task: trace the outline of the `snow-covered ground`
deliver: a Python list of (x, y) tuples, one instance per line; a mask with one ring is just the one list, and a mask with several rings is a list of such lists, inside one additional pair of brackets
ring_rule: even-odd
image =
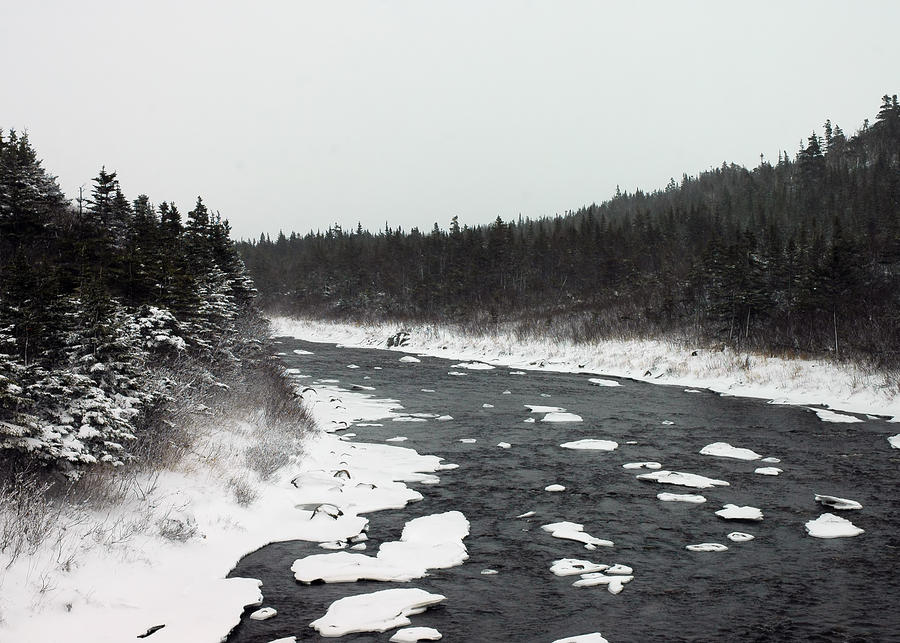
[[(576, 344), (550, 340), (519, 340), (511, 330), (482, 335), (464, 334), (449, 326), (427, 325), (403, 325), (409, 335), (401, 350), (409, 353), (442, 357), (474, 363), (530, 369), (601, 374), (644, 381), (708, 389), (723, 394), (770, 399), (778, 403), (823, 406), (851, 412), (900, 417), (900, 383), (894, 377), (847, 364), (837, 364), (821, 360), (786, 359), (724, 350), (693, 349), (662, 341), (640, 340), (611, 340), (587, 344)], [(274, 333), (311, 341), (326, 342), (358, 347), (387, 348), (387, 338), (396, 335), (401, 328), (396, 324), (357, 325), (277, 317), (272, 320)], [(590, 380), (599, 385), (602, 380)], [(833, 420), (829, 414), (823, 420)]]
[[(247, 449), (260, 439), (256, 427), (238, 423), (226, 429), (211, 426), (175, 470), (165, 470), (145, 479), (137, 479), (128, 500), (112, 503), (104, 510), (71, 509), (36, 553), (12, 560), (0, 554), (0, 641), (122, 642), (131, 640), (162, 624), (152, 635), (153, 642), (221, 641), (238, 622), (245, 606), (262, 604), (258, 580), (225, 577), (241, 557), (271, 542), (298, 539), (345, 547), (351, 542), (364, 543), (368, 521), (362, 513), (398, 507), (423, 497), (404, 481), (440, 482), (435, 473), (454, 466), (404, 447), (345, 442), (329, 431), (351, 422), (398, 417), (390, 400), (374, 400), (362, 394), (342, 392), (343, 401), (327, 395), (308, 402), (320, 427), (273, 477), (261, 481), (246, 465)], [(416, 557), (415, 548), (430, 545), (427, 525), (449, 519), (458, 524), (456, 540), (440, 544), (447, 555), (424, 566), (437, 567), (461, 563), (466, 554), (461, 539), (468, 531), (466, 518), (454, 514), (415, 523), (383, 558), (400, 571), (410, 567), (405, 558)], [(235, 475), (256, 492), (249, 505), (233, 492)], [(343, 627), (358, 626), (365, 613)], [(406, 613), (417, 613), (413, 603)]]

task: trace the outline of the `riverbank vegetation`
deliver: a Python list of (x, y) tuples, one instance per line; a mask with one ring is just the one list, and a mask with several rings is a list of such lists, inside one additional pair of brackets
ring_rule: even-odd
[(500, 216), (490, 225), (462, 227), (453, 216), (446, 231), (436, 224), (431, 231), (391, 229), (374, 232), (339, 228), (239, 243), (238, 247), (259, 288), (263, 305), (271, 311), (299, 316), (348, 320), (443, 321), (476, 328), (512, 323), (522, 338), (552, 335), (578, 342), (616, 338), (680, 338), (696, 343), (769, 353), (836, 357), (888, 368), (900, 365), (900, 107), (895, 96), (885, 96), (872, 124), (868, 120), (850, 137), (833, 122), (804, 138), (796, 154), (780, 153), (775, 162), (762, 158), (754, 169), (727, 163), (694, 176), (684, 175), (658, 191), (617, 192), (611, 199), (552, 217), (504, 221)]

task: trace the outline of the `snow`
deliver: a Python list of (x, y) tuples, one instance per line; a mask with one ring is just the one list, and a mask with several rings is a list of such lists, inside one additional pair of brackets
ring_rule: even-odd
[(664, 484), (668, 484), (684, 486), (701, 489), (711, 488), (717, 486), (729, 486), (729, 482), (710, 478), (696, 474), (661, 470), (648, 473), (636, 475), (636, 479), (654, 481)]
[(705, 503), (706, 499), (705, 496), (692, 494), (677, 494), (664, 492), (657, 494), (657, 498), (661, 501), (670, 502), (683, 502), (697, 504)]
[(888, 437), (887, 439), (892, 448), (896, 448), (900, 449), (900, 434), (896, 434), (896, 435)]
[[(725, 349), (705, 349), (664, 340), (607, 340), (578, 344), (552, 339), (523, 340), (512, 325), (499, 325), (484, 334), (457, 331), (450, 325), (409, 325), (409, 345), (400, 350), (428, 355), (487, 362), (512, 369), (510, 375), (538, 369), (595, 374), (661, 384), (703, 389), (740, 396), (779, 400), (796, 405), (824, 405), (849, 412), (900, 416), (900, 394), (895, 387), (884, 386), (883, 374), (859, 367), (820, 360), (788, 359)], [(360, 347), (385, 348), (387, 337), (396, 333), (396, 324), (385, 323), (365, 326), (277, 317), (272, 319), (273, 332), (306, 340)]]
[(735, 447), (725, 442), (716, 442), (703, 447), (700, 452), (703, 455), (717, 456), (743, 460), (756, 460), (763, 457), (750, 449)]
[(565, 521), (561, 522), (553, 523), (542, 526), (541, 529), (550, 533), (553, 537), (572, 540), (583, 543), (588, 549), (598, 546), (612, 547), (614, 542), (597, 538), (588, 534), (583, 531), (584, 527), (582, 524)]
[(394, 436), (396, 437), (389, 438), (384, 441), (388, 442), (403, 442), (407, 440), (409, 438), (402, 436)]
[(722, 552), (728, 550), (727, 546), (717, 543), (701, 543), (699, 544), (686, 545), (686, 549), (690, 551), (703, 552)]
[(544, 490), (548, 492), (562, 492), (566, 490), (566, 487), (560, 484), (552, 484), (545, 487)]
[(398, 588), (345, 597), (333, 602), (324, 616), (311, 622), (310, 626), (326, 637), (337, 637), (356, 632), (383, 632), (393, 628), (406, 626), (410, 624), (409, 616), (424, 612), (427, 608), (442, 602), (446, 597), (439, 594), (433, 594), (419, 588)]
[(780, 459), (776, 457), (765, 457), (767, 458), (762, 458), (761, 462), (767, 463), (774, 464), (780, 463)]
[(783, 470), (779, 468), (775, 467), (759, 467), (754, 470), (754, 473), (761, 475), (770, 476), (776, 476), (780, 474)]
[(583, 421), (582, 417), (574, 413), (553, 412), (545, 414), (541, 421), (544, 422), (556, 423), (577, 422)]
[(661, 463), (653, 461), (647, 461), (643, 462), (632, 462), (623, 464), (622, 467), (626, 469), (642, 469), (657, 470), (661, 468)]
[(418, 641), (433, 641), (440, 640), (442, 636), (438, 630), (428, 627), (411, 627), (398, 630), (389, 640), (390, 643), (414, 643)]
[(496, 446), (503, 449), (509, 449), (511, 446), (511, 444), (507, 442), (499, 442)]
[(751, 540), (755, 539), (755, 536), (747, 533), (741, 532), (732, 532), (727, 535), (728, 539), (734, 542), (747, 542)]
[(250, 619), (255, 620), (266, 620), (271, 618), (277, 615), (277, 611), (273, 608), (269, 607), (265, 607), (252, 612), (249, 616)]
[(856, 423), (864, 421), (854, 416), (839, 414), (829, 410), (821, 409), (811, 408), (822, 421), (837, 423)]
[(716, 511), (715, 514), (721, 518), (727, 520), (758, 521), (763, 520), (763, 515), (760, 509), (750, 506), (739, 506), (732, 504), (725, 504), (723, 509)]
[(610, 643), (598, 632), (591, 633), (558, 639), (551, 643)]
[(497, 570), (491, 569), (482, 569), (480, 573), (482, 575), (497, 575), (499, 572)]
[(595, 563), (590, 561), (570, 558), (554, 560), (549, 570), (555, 575), (564, 577), (566, 576), (579, 575), (587, 573), (600, 572), (606, 571), (609, 567), (608, 565)]
[(858, 502), (853, 500), (841, 498), (835, 496), (816, 494), (815, 497), (815, 501), (819, 503), (837, 510), (857, 510), (862, 509), (862, 505)]
[(577, 441), (567, 442), (559, 445), (564, 448), (578, 450), (593, 450), (610, 451), (614, 450), (619, 446), (617, 442), (609, 440), (597, 439), (582, 439)]
[(421, 362), (421, 360), (417, 358), (410, 355), (406, 355), (406, 356), (401, 357), (398, 361), (402, 363), (417, 363)]
[(596, 386), (605, 387), (618, 387), (622, 385), (619, 382), (611, 380), (598, 378), (591, 378), (587, 381)]
[(846, 519), (829, 513), (821, 514), (817, 519), (806, 522), (805, 527), (809, 535), (813, 537), (827, 539), (843, 537), (853, 537), (858, 535), (864, 533), (863, 529), (856, 527), (853, 523)]
[(634, 577), (630, 575), (611, 576), (600, 573), (591, 573), (587, 574), (583, 574), (582, 578), (571, 584), (575, 587), (591, 587), (599, 585), (606, 585), (609, 592), (613, 594), (617, 594), (621, 592), (624, 585), (632, 581)]

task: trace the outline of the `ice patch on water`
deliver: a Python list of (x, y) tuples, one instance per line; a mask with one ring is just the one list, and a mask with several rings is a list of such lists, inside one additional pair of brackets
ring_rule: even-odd
[(606, 585), (609, 592), (613, 594), (617, 594), (621, 592), (625, 584), (631, 581), (634, 577), (630, 575), (611, 576), (600, 573), (591, 573), (582, 575), (582, 578), (571, 584), (575, 587), (591, 587), (599, 585)]
[(661, 463), (653, 461), (648, 461), (644, 462), (632, 462), (623, 464), (622, 467), (626, 469), (640, 469), (657, 470), (661, 468)]
[(863, 529), (856, 527), (853, 523), (846, 519), (829, 513), (821, 514), (817, 519), (808, 521), (805, 525), (806, 530), (810, 536), (825, 539), (844, 537), (853, 537), (858, 535), (864, 533)]
[(417, 588), (396, 588), (346, 597), (332, 603), (324, 616), (311, 622), (310, 626), (326, 637), (337, 637), (356, 632), (382, 632), (395, 628), (410, 625), (409, 616), (424, 612), (427, 608), (445, 600), (445, 595), (433, 594)]
[(815, 501), (837, 510), (857, 510), (862, 509), (862, 505), (856, 501), (828, 495), (816, 494), (815, 497)]
[(436, 418), (437, 421), (445, 422), (443, 421), (449, 421), (454, 419), (452, 416), (448, 415), (441, 415)]
[(690, 551), (703, 552), (722, 552), (728, 550), (727, 546), (717, 543), (701, 543), (699, 544), (687, 545), (686, 549)]
[(716, 515), (723, 519), (730, 520), (755, 521), (759, 521), (763, 520), (763, 515), (760, 509), (752, 506), (739, 506), (732, 504), (725, 504), (724, 508), (715, 512)]
[(477, 439), (473, 438), (463, 438), (459, 440), (459, 442), (469, 444), (477, 442)]
[(761, 467), (755, 469), (754, 473), (761, 475), (772, 476), (776, 476), (780, 474), (783, 470), (779, 468), (775, 467)]
[(566, 490), (566, 487), (560, 484), (551, 484), (544, 488), (545, 491), (552, 492), (561, 492)]
[(494, 405), (488, 403), (484, 403), (482, 406), (482, 408), (495, 408)]
[(705, 503), (706, 499), (705, 496), (692, 494), (677, 494), (664, 492), (657, 494), (657, 498), (661, 501), (670, 502), (683, 502), (697, 504)]
[(315, 354), (313, 352), (301, 349), (297, 349), (293, 350), (293, 353), (297, 355), (311, 355)]
[(728, 539), (734, 542), (747, 542), (754, 539), (756, 537), (748, 533), (740, 532), (732, 532), (727, 535)]
[(442, 639), (442, 635), (438, 630), (428, 627), (411, 627), (398, 630), (389, 640), (389, 643), (415, 643), (419, 641), (434, 641)]
[(253, 612), (248, 616), (252, 620), (266, 620), (271, 618), (275, 616), (277, 612), (274, 608), (268, 607), (264, 607)]
[(523, 371), (510, 371), (509, 374), (512, 375), (525, 375), (527, 374)]
[(541, 422), (558, 423), (562, 423), (579, 422), (583, 421), (583, 418), (577, 414), (571, 413), (552, 412), (547, 414), (542, 418)]
[(552, 406), (534, 405), (527, 404), (523, 405), (532, 413), (541, 413), (564, 412), (567, 410), (565, 408)]
[(823, 409), (810, 408), (822, 421), (838, 423), (855, 423), (862, 422), (862, 420), (854, 416), (839, 414), (829, 410)]
[(614, 450), (619, 446), (617, 442), (608, 440), (596, 439), (584, 439), (575, 441), (563, 443), (560, 446), (564, 448), (578, 450), (593, 450), (610, 451)]
[(418, 417), (410, 416), (399, 416), (392, 418), (392, 421), (397, 422), (427, 422), (427, 418)]
[(500, 448), (507, 449), (511, 448), (511, 444), (506, 442), (499, 442), (496, 446)]
[(700, 450), (700, 454), (705, 455), (721, 457), (725, 457), (743, 460), (756, 460), (763, 457), (750, 449), (735, 447), (725, 442), (715, 442), (704, 447)]
[(665, 420), (660, 423), (663, 425), (673, 425), (675, 424), (674, 421), (669, 420)]
[(600, 539), (590, 535), (583, 531), (584, 527), (582, 524), (565, 521), (553, 523), (542, 526), (541, 529), (548, 532), (554, 537), (564, 539), (572, 540), (583, 543), (587, 549), (598, 546), (611, 547), (615, 545), (612, 541)]
[(892, 448), (900, 449), (900, 434), (895, 434), (897, 435), (887, 437), (887, 439)]
[(587, 381), (593, 385), (603, 387), (618, 387), (622, 385), (619, 382), (611, 380), (598, 378), (591, 378)]
[(520, 519), (523, 518), (527, 518), (535, 515), (536, 511), (529, 511), (524, 513), (517, 516), (515, 517)]
[(408, 355), (401, 357), (398, 361), (402, 363), (419, 363), (422, 361), (421, 360), (415, 357), (410, 355)]
[(598, 632), (591, 633), (558, 639), (551, 643), (610, 643)]
[(534, 423), (536, 422), (535, 418), (531, 417), (524, 419), (525, 424), (526, 423)]
[(462, 362), (464, 363), (453, 364), (450, 368), (460, 368), (470, 370), (492, 370), (496, 367), (485, 363), (479, 362)]
[(466, 376), (467, 374), (468, 373), (457, 371), (450, 371), (449, 370), (448, 375), (453, 376)]
[(482, 569), (480, 573), (482, 575), (497, 575), (499, 572), (497, 570), (491, 569)]
[(358, 365), (354, 364), (350, 364), (346, 366), (349, 369), (356, 369), (360, 368)]
[(762, 458), (761, 462), (775, 464), (782, 462), (779, 458), (775, 457), (764, 457), (766, 458)]
[(407, 440), (409, 438), (402, 436), (397, 436), (384, 440), (387, 442), (403, 442)]
[(590, 561), (571, 558), (562, 558), (554, 561), (549, 570), (555, 575), (564, 577), (566, 576), (579, 575), (588, 573), (601, 572), (609, 569), (609, 565), (594, 563)]
[(661, 470), (650, 473), (640, 474), (635, 478), (642, 480), (654, 481), (663, 484), (670, 484), (703, 489), (718, 486), (730, 486), (728, 482), (710, 478), (696, 474)]

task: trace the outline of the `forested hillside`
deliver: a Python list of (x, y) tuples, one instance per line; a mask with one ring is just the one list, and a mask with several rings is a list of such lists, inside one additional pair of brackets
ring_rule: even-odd
[(210, 214), (200, 197), (184, 222), (175, 204), (153, 205), (145, 194), (131, 201), (121, 194), (115, 172), (99, 171), (89, 197), (72, 204), (65, 199), (54, 177), (44, 169), (26, 135), (0, 131), (0, 464), (4, 474), (49, 467), (74, 479), (93, 466), (119, 466), (166, 449), (182, 435), (176, 410), (203, 397), (203, 391), (227, 386), (221, 381), (245, 359), (258, 360), (261, 320), (253, 305), (255, 291), (231, 240), (227, 222)]
[(435, 320), (482, 324), (512, 320), (523, 333), (540, 333), (545, 326), (565, 327), (572, 340), (587, 340), (598, 337), (678, 335), (695, 341), (720, 342), (754, 349), (832, 353), (888, 364), (900, 363), (900, 110), (896, 96), (884, 96), (876, 118), (849, 137), (835, 124), (826, 121), (822, 137), (816, 131), (804, 138), (796, 155), (781, 154), (774, 164), (763, 158), (755, 169), (729, 164), (669, 183), (663, 191), (618, 193), (609, 200), (550, 218), (505, 221), (498, 217), (490, 226), (462, 227), (435, 203), (434, 218), (449, 219), (449, 229), (413, 230), (346, 231), (335, 225), (327, 231), (240, 243), (238, 247), (259, 288), (264, 306), (284, 312), (324, 317)]

